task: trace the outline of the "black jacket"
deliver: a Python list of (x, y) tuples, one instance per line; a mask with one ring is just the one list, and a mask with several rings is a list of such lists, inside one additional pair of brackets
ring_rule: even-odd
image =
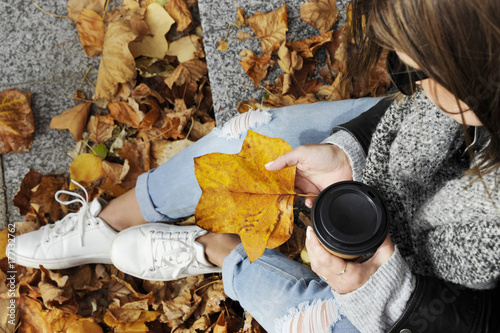
[[(388, 332), (393, 333), (415, 333), (419, 332), (434, 333), (452, 332), (456, 333), (467, 332), (471, 333), (488, 332), (500, 332), (500, 289), (488, 290), (473, 290), (432, 277), (416, 275), (416, 287), (403, 314)], [(383, 99), (373, 107), (359, 116), (344, 124), (336, 127), (334, 131), (340, 129), (346, 130), (354, 136), (367, 154), (371, 142), (371, 138), (380, 120), (391, 104), (392, 99)]]

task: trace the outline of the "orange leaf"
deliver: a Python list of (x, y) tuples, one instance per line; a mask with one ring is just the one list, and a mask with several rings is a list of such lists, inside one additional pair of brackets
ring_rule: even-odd
[(106, 0), (67, 0), (67, 9), (69, 18), (75, 23), (77, 23), (79, 19), (80, 14), (85, 10), (91, 10), (102, 16), (104, 12), (104, 8)]
[(301, 5), (299, 12), (300, 12), (300, 18), (305, 22), (313, 26), (318, 29), (320, 33), (324, 33), (328, 31), (333, 28), (334, 24), (338, 21), (337, 13), (336, 0), (312, 0), (312, 2), (307, 2)]
[(104, 23), (102, 18), (99, 14), (92, 10), (84, 10), (79, 16), (79, 20), (76, 24), (77, 29), (80, 39), (82, 45), (88, 57), (92, 57), (96, 55), (101, 54), (103, 46), (104, 38)]
[(258, 85), (267, 75), (269, 68), (273, 66), (275, 62), (271, 58), (270, 54), (265, 54), (261, 56), (256, 56), (252, 51), (248, 50), (243, 50), (240, 54), (243, 58), (240, 62), (240, 64), (243, 68), (249, 77), (251, 78), (257, 88)]
[(136, 112), (128, 103), (123, 101), (113, 102), (108, 104), (108, 109), (109, 107), (111, 117), (117, 121), (130, 126), (134, 128), (138, 128), (140, 124), (141, 120)]
[(0, 231), (0, 259), (6, 257), (6, 250), (8, 242), (9, 236), (9, 231), (7, 228)]
[(269, 13), (265, 14), (257, 11), (252, 17), (248, 18), (248, 22), (256, 35), (261, 41), (261, 48), (263, 53), (271, 52), (279, 47), (286, 39), (286, 32), (288, 31), (286, 3), (283, 6)]
[[(264, 167), (266, 163), (291, 150), (290, 146), (281, 139), (271, 138), (249, 131), (240, 153), (235, 155), (215, 153), (203, 156), (195, 159), (195, 173), (203, 193), (195, 211), (197, 223), (200, 227), (215, 233), (236, 233), (240, 235), (244, 247), (251, 261), (255, 260), (261, 256), (269, 243), (275, 246), (284, 242), (290, 237), (293, 226), (293, 210), (295, 167), (286, 168), (278, 172), (267, 171)], [(271, 235), (278, 225), (280, 230), (275, 236), (280, 239), (270, 239)]]
[(87, 123), (88, 116), (90, 112), (91, 102), (85, 102), (77, 105), (67, 110), (61, 114), (52, 118), (50, 125), (50, 129), (68, 129), (76, 141), (81, 141), (83, 132)]
[(33, 141), (34, 125), (33, 116), (30, 105), (30, 93), (21, 91), (16, 89), (11, 89), (0, 92), (0, 154), (16, 152), (24, 152), (29, 151)]

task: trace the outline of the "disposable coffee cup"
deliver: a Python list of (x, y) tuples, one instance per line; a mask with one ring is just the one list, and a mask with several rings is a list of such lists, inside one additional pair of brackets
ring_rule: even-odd
[(353, 181), (347, 181), (334, 184), (323, 190), (316, 199), (312, 209), (312, 224), (314, 232), (321, 243), (330, 253), (349, 261), (362, 262), (372, 257), (378, 248), (384, 241), (388, 233), (389, 223), (389, 217), (385, 204), (376, 190), (362, 183)]

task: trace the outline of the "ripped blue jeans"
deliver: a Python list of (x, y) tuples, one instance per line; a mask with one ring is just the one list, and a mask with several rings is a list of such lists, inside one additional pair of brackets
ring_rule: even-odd
[[(235, 154), (240, 151), (248, 128), (264, 135), (282, 138), (294, 148), (304, 144), (320, 142), (329, 135), (333, 127), (348, 121), (375, 105), (381, 99), (377, 98), (363, 98), (363, 99), (332, 102), (324, 102), (286, 107), (264, 111), (255, 111), (237, 116), (220, 128), (216, 129), (157, 168), (139, 177), (135, 189), (141, 212), (148, 222), (170, 221), (193, 214), (201, 192), (194, 174), (194, 165), (193, 158), (215, 152)], [(250, 264), (242, 248), (238, 247), (225, 259), (223, 267), (223, 277), (226, 294), (241, 303), (268, 332), (281, 331), (280, 325), (287, 332), (290, 325), (297, 327), (302, 324), (305, 328), (302, 332), (318, 332), (323, 331), (346, 332), (357, 331), (347, 319), (341, 315), (328, 285), (320, 280), (316, 274), (294, 261), (290, 260), (273, 250), (266, 250), (264, 256)], [(301, 309), (303, 314), (311, 313), (306, 316), (296, 316)], [(324, 325), (324, 320), (336, 325)], [(319, 330), (312, 327), (323, 328)]]

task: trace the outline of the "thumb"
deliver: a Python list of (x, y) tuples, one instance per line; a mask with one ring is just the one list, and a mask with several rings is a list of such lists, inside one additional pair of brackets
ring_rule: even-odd
[(280, 170), (286, 167), (296, 165), (299, 161), (299, 157), (295, 150), (293, 150), (280, 156), (273, 161), (270, 162), (265, 165), (266, 170), (275, 171)]

